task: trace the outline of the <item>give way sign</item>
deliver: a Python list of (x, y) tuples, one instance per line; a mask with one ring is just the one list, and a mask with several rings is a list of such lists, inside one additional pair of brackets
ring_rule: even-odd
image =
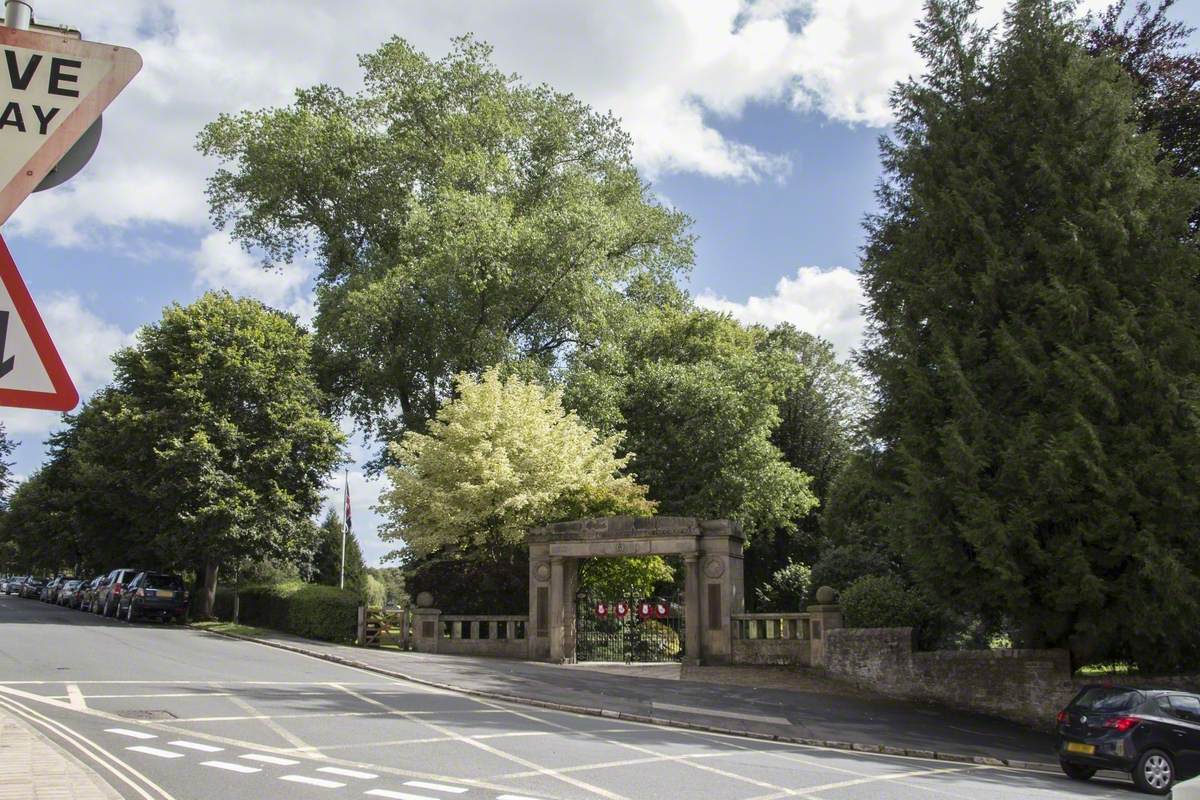
[(142, 58), (132, 49), (0, 26), (0, 127), (0, 224), (5, 223), (19, 204), (34, 191), (67, 152), (141, 69)]
[(58, 411), (70, 411), (78, 402), (78, 394), (48, 333), (4, 241), (0, 237), (0, 405)]

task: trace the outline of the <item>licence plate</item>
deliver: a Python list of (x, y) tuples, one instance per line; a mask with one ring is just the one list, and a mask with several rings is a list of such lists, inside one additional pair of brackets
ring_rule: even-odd
[(1068, 752), (1090, 755), (1095, 754), (1095, 746), (1081, 743), (1072, 742), (1068, 742), (1066, 748)]
[(157, 590), (156, 596), (161, 599), (171, 599), (173, 596), (173, 591), (167, 590)]

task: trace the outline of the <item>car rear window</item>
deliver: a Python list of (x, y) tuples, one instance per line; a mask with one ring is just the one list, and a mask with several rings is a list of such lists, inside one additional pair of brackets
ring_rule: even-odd
[(146, 588), (183, 591), (182, 580), (177, 576), (161, 574), (148, 574), (142, 583)]
[(1093, 687), (1084, 690), (1072, 701), (1072, 706), (1096, 712), (1109, 712), (1113, 713), (1127, 711), (1138, 705), (1144, 700), (1140, 692), (1112, 687)]

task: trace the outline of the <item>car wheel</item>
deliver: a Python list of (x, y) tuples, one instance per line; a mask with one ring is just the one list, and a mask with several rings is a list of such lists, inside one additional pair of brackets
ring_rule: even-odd
[(1169, 793), (1175, 778), (1174, 764), (1169, 755), (1162, 751), (1153, 749), (1147, 751), (1140, 756), (1131, 776), (1137, 788), (1142, 792), (1159, 795), (1165, 795)]
[(107, 617), (115, 617), (115, 611), (112, 605), (111, 601), (107, 601), (102, 611), (102, 616)]
[(127, 608), (126, 619), (127, 622), (132, 623), (134, 622), (134, 609), (131, 601)]
[(1065, 761), (1060, 761), (1060, 765), (1065, 775), (1074, 780), (1084, 781), (1088, 780), (1094, 776), (1097, 770), (1093, 768), (1078, 764)]

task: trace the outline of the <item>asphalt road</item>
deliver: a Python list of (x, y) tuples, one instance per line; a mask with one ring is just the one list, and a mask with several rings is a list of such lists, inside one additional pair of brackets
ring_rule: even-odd
[(496, 703), (395, 680), (305, 656), (183, 628), (120, 623), (27, 600), (0, 596), (0, 705), (31, 723), (100, 773), (128, 800), (224, 800), (386, 798), (397, 800), (534, 800), (698, 798), (724, 800), (895, 798), (899, 800), (1137, 797), (1127, 780), (1098, 780), (1084, 785), (1045, 773), (778, 744)]

